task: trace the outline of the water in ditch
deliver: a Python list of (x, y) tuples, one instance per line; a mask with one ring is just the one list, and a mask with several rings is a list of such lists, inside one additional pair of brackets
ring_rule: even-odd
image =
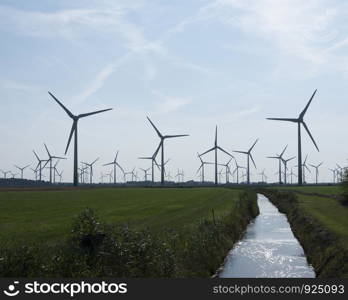
[(246, 233), (243, 239), (235, 245), (226, 258), (224, 266), (219, 275), (220, 278), (314, 278), (315, 274), (314, 270), (308, 263), (304, 253), (303, 249), (293, 234), (286, 216), (278, 211), (278, 210), (265, 196), (258, 194), (258, 203), (260, 215), (256, 217), (255, 221), (248, 226)]

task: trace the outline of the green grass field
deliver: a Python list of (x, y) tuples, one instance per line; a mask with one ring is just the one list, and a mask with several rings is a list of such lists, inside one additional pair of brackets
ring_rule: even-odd
[(297, 191), (309, 193), (316, 193), (326, 195), (337, 195), (342, 194), (343, 190), (341, 186), (285, 186), (281, 187), (277, 187), (277, 189), (282, 190)]
[(327, 198), (312, 196), (298, 195), (300, 202), (300, 206), (307, 212), (311, 215), (342, 240), (346, 247), (348, 248), (348, 206), (343, 206), (336, 200), (331, 198)]
[(213, 208), (216, 216), (224, 214), (233, 208), (238, 198), (239, 191), (221, 188), (171, 189), (129, 188), (114, 189), (107, 188), (101, 189), (64, 190), (60, 191), (0, 191), (0, 241), (22, 242), (39, 241), (54, 241), (68, 234), (74, 217), (87, 207), (94, 209), (102, 221), (110, 223), (129, 223), (139, 228), (149, 227), (153, 231), (166, 227), (173, 227), (177, 228), (188, 226), (198, 220), (207, 217), (211, 218)]
[[(300, 201), (300, 206), (307, 212), (342, 240), (345, 245), (348, 249), (348, 207), (344, 206), (335, 199), (327, 197), (320, 197), (312, 195), (308, 195), (297, 194)], [(276, 187), (280, 190), (307, 192), (305, 193), (314, 193), (322, 195), (341, 195), (344, 189), (340, 186), (305, 186), (299, 187), (296, 186), (292, 187)]]

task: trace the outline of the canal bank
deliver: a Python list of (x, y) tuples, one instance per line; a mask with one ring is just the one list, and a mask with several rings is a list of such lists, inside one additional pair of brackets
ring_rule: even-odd
[(260, 213), (252, 223), (248, 227), (243, 239), (237, 243), (227, 256), (224, 265), (219, 273), (219, 278), (315, 278), (315, 273), (312, 267), (308, 265), (303, 249), (294, 235), (291, 230), (290, 225), (285, 215), (279, 212), (278, 209), (264, 196), (258, 193), (258, 204)]
[[(294, 234), (301, 244), (309, 262), (314, 267), (317, 278), (348, 278), (348, 251), (343, 239), (334, 232), (324, 223), (307, 211), (301, 204), (302, 203), (294, 193), (288, 192), (281, 192), (277, 190), (273, 190), (263, 189), (261, 192), (268, 197), (271, 202), (276, 205), (280, 212), (285, 213), (287, 216)], [(339, 204), (337, 209), (344, 209)]]

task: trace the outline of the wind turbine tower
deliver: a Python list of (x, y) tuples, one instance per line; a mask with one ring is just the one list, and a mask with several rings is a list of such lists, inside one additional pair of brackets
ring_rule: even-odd
[(252, 156), (251, 152), (255, 146), (258, 141), (258, 139), (256, 139), (256, 140), (249, 150), (247, 151), (232, 151), (234, 152), (243, 154), (247, 155), (247, 184), (250, 184), (250, 159), (251, 159), (256, 170), (256, 165)]
[(301, 135), (301, 124), (304, 127), (311, 139), (313, 143), (318, 151), (319, 153), (319, 149), (313, 137), (306, 124), (304, 120), (304, 117), (315, 95), (317, 91), (318, 90), (315, 90), (305, 108), (304, 109), (297, 118), (267, 118), (268, 120), (285, 121), (290, 122), (297, 123), (298, 131), (298, 181), (299, 185), (302, 185), (304, 181), (303, 177), (302, 168), (302, 154)]
[(112, 110), (112, 108), (101, 110), (95, 111), (93, 112), (76, 115), (75, 115), (62, 104), (52, 93), (48, 92), (51, 97), (55, 100), (68, 115), (73, 121), (72, 127), (70, 133), (67, 145), (65, 151), (65, 156), (67, 152), (73, 135), (74, 135), (74, 165), (73, 174), (74, 182), (74, 186), (77, 186), (79, 181), (78, 174), (78, 122), (80, 118), (82, 118), (96, 114), (97, 114), (111, 110)]

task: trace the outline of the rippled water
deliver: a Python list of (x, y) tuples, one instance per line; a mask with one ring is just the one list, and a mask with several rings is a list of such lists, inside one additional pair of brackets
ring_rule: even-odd
[(265, 197), (259, 194), (258, 199), (260, 214), (253, 223), (249, 225), (245, 236), (231, 251), (228, 255), (223, 269), (219, 276), (222, 278), (239, 278), (243, 277), (252, 278), (291, 278), (295, 277), (302, 278), (312, 278), (316, 276), (312, 267), (308, 265), (303, 249), (296, 238), (295, 238), (285, 215), (280, 213), (276, 207)]

